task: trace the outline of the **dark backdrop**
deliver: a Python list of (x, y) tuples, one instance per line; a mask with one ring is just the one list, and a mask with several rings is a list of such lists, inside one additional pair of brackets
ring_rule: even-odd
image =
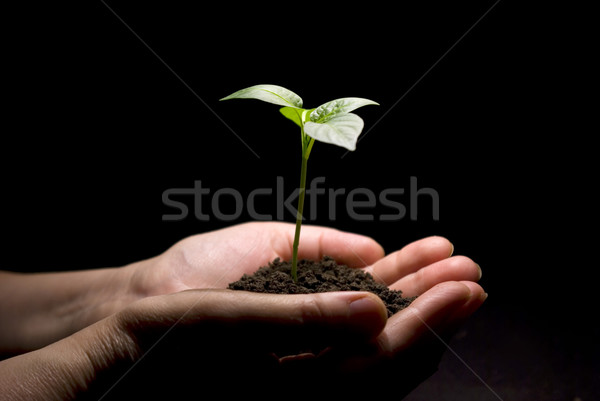
[[(491, 297), (453, 341), (439, 371), (408, 399), (464, 400), (468, 399), (555, 400), (590, 399), (598, 371), (597, 322), (588, 317), (598, 304), (591, 297), (596, 210), (589, 127), (584, 120), (592, 110), (582, 97), (592, 91), (586, 70), (590, 60), (584, 42), (588, 28), (583, 10), (525, 8), (507, 1), (413, 2), (332, 6), (319, 4), (290, 7), (251, 5), (95, 1), (30, 5), (7, 9), (4, 42), (2, 165), (2, 269), (31, 272), (118, 266), (158, 254), (183, 237), (253, 219), (246, 209), (234, 221), (195, 219), (191, 197), (174, 198), (190, 206), (190, 214), (182, 221), (164, 221), (163, 215), (178, 213), (163, 202), (163, 192), (176, 188), (192, 188), (197, 180), (213, 194), (203, 198), (206, 213), (215, 190), (231, 187), (244, 196), (256, 188), (276, 188), (277, 176), (284, 179), (286, 197), (298, 180), (300, 150), (296, 127), (278, 115), (277, 107), (253, 101), (218, 102), (219, 98), (241, 88), (260, 83), (280, 84), (300, 94), (309, 108), (342, 96), (369, 97), (382, 105), (358, 110), (365, 121), (365, 133), (354, 153), (326, 144), (316, 144), (309, 163), (309, 178), (326, 177), (322, 189), (367, 188), (377, 194), (387, 188), (404, 188), (405, 194), (390, 198), (408, 208), (405, 218), (384, 222), (376, 217), (395, 211), (378, 202), (374, 209), (359, 210), (376, 216), (372, 221), (358, 221), (347, 214), (341, 197), (334, 222), (320, 210), (311, 222), (372, 235), (390, 252), (415, 239), (434, 234), (446, 236), (455, 243), (456, 253), (471, 256), (484, 270), (482, 283)], [(431, 195), (419, 196), (417, 218), (410, 218), (410, 179), (436, 192), (439, 203), (439, 220), (433, 217)], [(276, 197), (257, 197), (257, 212), (276, 215)], [(218, 210), (226, 214), (234, 213), (232, 198), (223, 196)], [(293, 222), (293, 216), (285, 211), (282, 219)]]

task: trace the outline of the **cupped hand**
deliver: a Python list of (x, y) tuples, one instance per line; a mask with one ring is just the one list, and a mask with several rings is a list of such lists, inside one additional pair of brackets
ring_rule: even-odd
[[(132, 281), (138, 290), (149, 295), (160, 295), (189, 289), (210, 288), (226, 288), (229, 283), (237, 280), (245, 273), (249, 274), (278, 257), (284, 260), (290, 260), (292, 256), (292, 245), (294, 237), (294, 225), (285, 223), (268, 222), (254, 223), (242, 224), (215, 231), (191, 236), (177, 243), (160, 256), (134, 265), (135, 271)], [(332, 256), (339, 262), (356, 267), (368, 265), (382, 258), (384, 254), (383, 249), (373, 240), (367, 237), (322, 227), (303, 226), (299, 250), (299, 258), (319, 259), (324, 255)]]
[[(292, 256), (292, 246), (295, 226), (287, 223), (257, 222), (238, 225), (215, 231), (189, 237), (177, 243), (161, 255), (134, 265), (132, 283), (137, 290), (148, 295), (161, 295), (189, 289), (210, 288), (226, 288), (229, 283), (237, 280), (244, 274), (249, 274), (278, 257), (284, 260), (290, 260)], [(477, 281), (481, 274), (479, 267), (467, 257), (451, 257), (454, 248), (449, 241), (440, 237), (429, 237), (411, 244), (396, 252), (384, 257), (384, 250), (376, 241), (368, 237), (319, 226), (303, 226), (298, 258), (319, 259), (326, 254), (337, 261), (352, 267), (362, 268), (369, 272), (378, 280), (395, 289), (401, 289), (406, 296), (420, 295), (437, 284), (446, 281)]]

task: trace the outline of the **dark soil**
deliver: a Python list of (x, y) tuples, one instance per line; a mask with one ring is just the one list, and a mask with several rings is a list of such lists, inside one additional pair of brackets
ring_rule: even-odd
[(359, 269), (350, 268), (345, 265), (338, 265), (334, 259), (326, 256), (320, 261), (302, 260), (298, 261), (298, 280), (295, 284), (291, 276), (291, 262), (285, 262), (277, 258), (266, 266), (260, 268), (252, 275), (245, 275), (239, 280), (229, 284), (229, 289), (266, 293), (291, 294), (300, 294), (339, 291), (369, 291), (379, 296), (387, 307), (389, 317), (410, 304), (414, 298), (403, 298), (401, 291), (393, 290), (375, 281), (371, 275)]

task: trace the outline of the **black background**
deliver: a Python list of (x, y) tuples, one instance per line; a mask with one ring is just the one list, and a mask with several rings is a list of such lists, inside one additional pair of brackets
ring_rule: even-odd
[[(454, 243), (456, 253), (473, 257), (483, 268), (482, 284), (491, 297), (450, 344), (456, 352), (502, 399), (587, 400), (598, 388), (598, 346), (592, 341), (599, 331), (592, 297), (597, 218), (592, 135), (589, 66), (591, 61), (585, 10), (553, 8), (547, 4), (527, 8), (507, 1), (418, 2), (285, 6), (132, 2), (29, 4), (5, 10), (3, 43), (2, 196), (2, 269), (27, 272), (82, 269), (121, 265), (154, 256), (185, 236), (251, 220), (246, 210), (236, 221), (199, 221), (191, 214), (183, 221), (165, 222), (161, 216), (175, 212), (162, 202), (162, 192), (171, 188), (192, 188), (196, 179), (213, 191), (232, 187), (244, 195), (256, 188), (274, 188), (278, 177), (284, 177), (288, 194), (298, 179), (300, 149), (296, 127), (279, 115), (275, 106), (253, 101), (218, 102), (233, 91), (262, 82), (282, 85), (301, 95), (307, 108), (335, 98), (350, 96), (366, 97), (381, 103), (357, 111), (365, 121), (365, 133), (354, 152), (317, 142), (309, 163), (309, 178), (325, 176), (324, 188), (368, 188), (377, 193), (386, 188), (409, 188), (410, 177), (439, 194), (440, 220), (432, 220), (426, 196), (415, 221), (354, 221), (340, 208), (335, 222), (321, 212), (313, 222), (374, 236), (389, 252), (426, 235), (444, 235)], [(499, 399), (450, 351), (436, 374), (407, 399), (476, 400)], [(274, 199), (265, 198), (260, 213), (275, 213)], [(375, 216), (390, 209), (374, 209)]]

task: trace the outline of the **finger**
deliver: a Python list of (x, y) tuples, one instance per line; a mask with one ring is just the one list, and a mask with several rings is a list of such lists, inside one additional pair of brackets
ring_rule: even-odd
[[(351, 267), (364, 267), (373, 264), (384, 256), (384, 250), (376, 241), (369, 237), (361, 235), (324, 227), (314, 226), (304, 226), (301, 231), (299, 251), (299, 257), (308, 259), (319, 260), (325, 255), (330, 256), (340, 263), (345, 264)], [(290, 230), (290, 242), (293, 241), (293, 236), (294, 232)]]
[(308, 344), (372, 338), (381, 332), (385, 326), (387, 318), (386, 308), (381, 300), (373, 294), (364, 292), (336, 292), (316, 294), (288, 295), (254, 293), (250, 292), (221, 290), (189, 290), (174, 294), (148, 298), (133, 304), (120, 314), (127, 330), (150, 345), (160, 335), (175, 328), (179, 331), (192, 330), (198, 344), (220, 344), (224, 347), (250, 343), (252, 347), (264, 349), (289, 347), (290, 343)]
[[(387, 364), (398, 359), (402, 365), (411, 367), (410, 372), (423, 362), (422, 368), (429, 372), (431, 367), (435, 367), (437, 358), (442, 352), (439, 341), (432, 345), (431, 340), (435, 340), (438, 332), (442, 335), (447, 327), (448, 316), (456, 313), (469, 304), (473, 296), (479, 291), (475, 288), (471, 289), (471, 285), (458, 282), (445, 282), (431, 289), (411, 303), (408, 307), (392, 316), (388, 321), (384, 331), (370, 344), (354, 344), (350, 347), (344, 348), (333, 348), (323, 356), (330, 365), (342, 368), (347, 373), (358, 372), (362, 373), (371, 372), (383, 379)], [(397, 372), (398, 366), (391, 365), (390, 372)], [(411, 359), (415, 351), (417, 352), (416, 359)]]
[[(455, 334), (461, 326), (483, 303), (488, 296), (479, 285), (471, 281), (461, 281), (460, 283), (468, 287), (471, 293), (468, 299), (463, 304), (446, 314), (440, 320), (431, 322), (426, 326), (428, 331), (421, 336), (418, 340), (418, 345), (411, 345), (411, 353), (416, 351), (421, 358), (429, 358), (431, 362), (430, 367), (435, 368), (441, 359), (444, 352), (448, 349), (450, 340)], [(402, 354), (403, 358), (407, 352), (403, 352)], [(424, 356), (429, 353), (429, 357)]]
[(390, 288), (402, 291), (404, 296), (408, 297), (420, 295), (436, 285), (446, 281), (478, 281), (482, 274), (479, 265), (469, 258), (464, 256), (454, 256), (431, 264), (412, 273), (407, 275), (390, 285)]
[(447, 316), (446, 324), (451, 330), (455, 330), (459, 326), (477, 310), (484, 303), (488, 296), (488, 295), (480, 285), (471, 281), (461, 281), (461, 284), (466, 285), (471, 290), (471, 296), (468, 301), (459, 308)]
[(380, 260), (365, 270), (372, 274), (376, 280), (388, 285), (390, 285), (407, 275), (413, 273), (426, 266), (451, 256), (453, 251), (453, 246), (447, 239), (437, 236), (433, 236), (413, 242)]
[(470, 286), (460, 282), (444, 282), (432, 288), (411, 303), (411, 305), (390, 318), (386, 327), (380, 338), (380, 348), (391, 355), (407, 349), (426, 336), (428, 337), (435, 336), (444, 331), (447, 318), (467, 305), (473, 297)]

